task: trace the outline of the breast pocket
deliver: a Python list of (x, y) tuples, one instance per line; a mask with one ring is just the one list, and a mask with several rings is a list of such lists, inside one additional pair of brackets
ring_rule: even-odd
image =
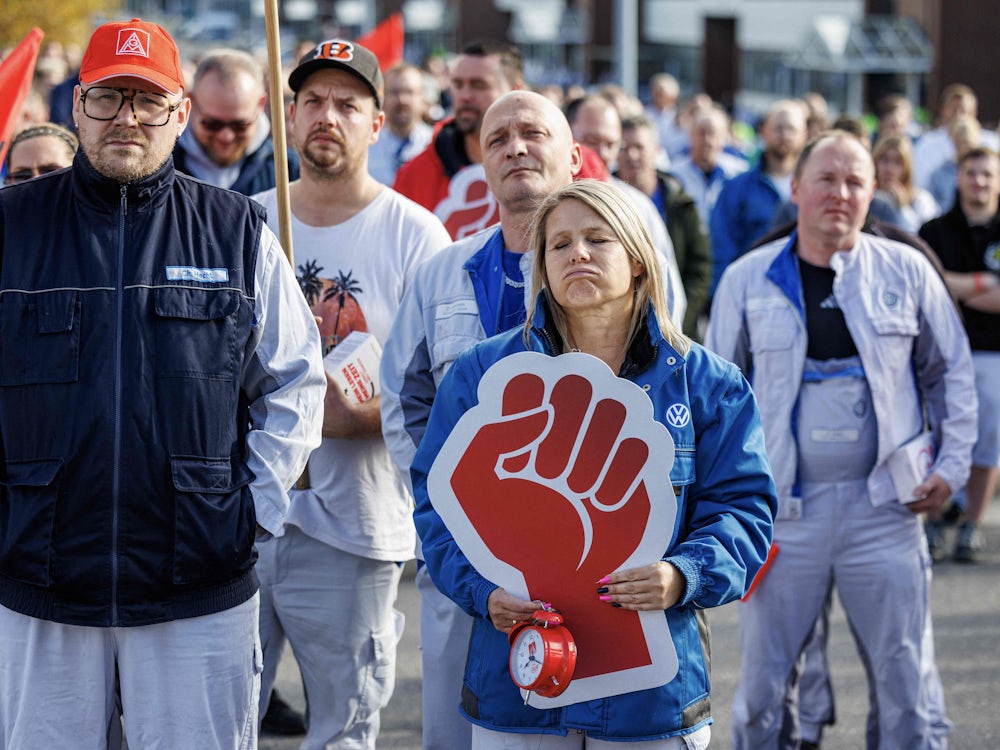
[(751, 350), (756, 353), (771, 351), (781, 351), (791, 348), (799, 329), (789, 302), (781, 298), (749, 299), (747, 307), (747, 317)]
[(0, 385), (5, 386), (74, 382), (78, 381), (81, 327), (81, 307), (80, 292), (73, 290), (59, 290), (30, 294), (8, 293), (0, 304)]
[(9, 461), (6, 465), (6, 477), (0, 497), (0, 569), (5, 577), (39, 586), (51, 585), (50, 572), (55, 511), (60, 485), (61, 459), (45, 459), (28, 461)]
[(485, 337), (475, 303), (469, 299), (449, 304), (440, 305), (435, 312), (433, 344), (432, 345), (432, 371), (436, 384), (439, 385), (447, 370), (462, 352), (480, 342)]
[(919, 333), (919, 326), (916, 301), (900, 285), (877, 285), (866, 302), (874, 330), (882, 337), (900, 336), (909, 338), (916, 337)]
[(163, 377), (232, 380), (236, 375), (237, 355), (236, 315), (240, 302), (240, 295), (236, 290), (183, 287), (160, 287), (155, 290), (155, 311), (157, 318), (157, 373)]

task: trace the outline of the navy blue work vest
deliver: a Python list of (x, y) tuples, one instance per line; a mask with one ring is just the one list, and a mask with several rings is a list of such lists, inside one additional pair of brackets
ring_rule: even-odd
[(250, 418), (240, 382), (254, 319), (254, 270), (264, 218), (262, 209), (245, 197), (177, 174), (170, 159), (150, 177), (126, 186), (100, 176), (80, 151), (71, 169), (0, 190), (0, 605), (27, 615), (63, 623), (103, 626), (134, 626), (210, 614), (247, 601), (258, 588), (253, 571), (255, 523), (244, 444)]

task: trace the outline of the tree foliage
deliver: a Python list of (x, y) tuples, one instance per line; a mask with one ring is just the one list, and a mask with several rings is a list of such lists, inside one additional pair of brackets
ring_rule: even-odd
[(86, 45), (98, 20), (110, 17), (121, 5), (120, 0), (1, 0), (0, 5), (0, 50), (16, 45), (36, 26), (46, 33), (43, 43), (56, 41), (66, 44)]

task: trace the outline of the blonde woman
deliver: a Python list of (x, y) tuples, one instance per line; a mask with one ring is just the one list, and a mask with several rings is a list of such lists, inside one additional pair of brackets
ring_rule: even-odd
[[(461, 711), (473, 724), (473, 750), (544, 748), (638, 748), (660, 750), (708, 747), (711, 720), (707, 656), (709, 648), (700, 610), (723, 604), (743, 595), (767, 555), (776, 502), (757, 409), (748, 384), (736, 368), (685, 337), (670, 321), (664, 301), (663, 283), (650, 239), (633, 207), (614, 186), (583, 179), (548, 195), (536, 213), (533, 236), (533, 286), (538, 292), (526, 326), (484, 341), (461, 355), (443, 379), (411, 471), (417, 504), (414, 515), (428, 568), (436, 586), (475, 618), (468, 656)], [(674, 442), (677, 458), (662, 481), (672, 483), (677, 501), (676, 529), (663, 529), (661, 554), (646, 565), (620, 570), (593, 581), (594, 607), (607, 607), (610, 620), (640, 611), (663, 611), (678, 657), (678, 674), (665, 685), (552, 708), (527, 707), (508, 671), (508, 634), (516, 623), (529, 620), (539, 605), (506, 592), (475, 569), (438, 514), (428, 490), (428, 471), (459, 418), (477, 403), (478, 384), (489, 367), (507, 356), (528, 350), (554, 356), (577, 350), (597, 357), (616, 375), (640, 386), (652, 403), (654, 418), (664, 424)], [(511, 492), (498, 497), (511, 523), (501, 531), (509, 537), (525, 537), (523, 493)], [(570, 530), (557, 527), (544, 530), (547, 545), (572, 545)], [(483, 470), (483, 488), (496, 479), (491, 468)]]
[(927, 191), (916, 186), (913, 178), (912, 145), (910, 140), (906, 135), (886, 135), (879, 139), (874, 146), (873, 153), (876, 169), (877, 195), (881, 195), (898, 210), (898, 226), (908, 232), (916, 233), (921, 225), (940, 214), (941, 209), (936, 199)]

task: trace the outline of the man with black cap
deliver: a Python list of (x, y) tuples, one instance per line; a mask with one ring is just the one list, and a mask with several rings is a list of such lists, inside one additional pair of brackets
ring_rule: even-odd
[(162, 27), (136, 19), (99, 26), (85, 52), (73, 108), (81, 145), (71, 168), (6, 188), (0, 194), (0, 620), (0, 747), (105, 748), (118, 720), (118, 697), (130, 746), (230, 750), (255, 747), (260, 663), (255, 539), (282, 532), (290, 487), (319, 438), (324, 383), (316, 327), (262, 210), (248, 198), (175, 174), (170, 153), (190, 118), (177, 47)]
[[(402, 630), (402, 615), (393, 609), (403, 562), (413, 556), (416, 540), (406, 479), (393, 465), (382, 439), (378, 393), (348, 394), (329, 376), (321, 445), (309, 459), (310, 490), (293, 490), (284, 536), (261, 545), (258, 570), (261, 580), (261, 636), (264, 653), (262, 696), (268, 694), (286, 638), (299, 662), (308, 701), (309, 722), (303, 748), (344, 747), (374, 749), (381, 709), (388, 703), (394, 686), (396, 646)], [(368, 172), (368, 150), (383, 126), (383, 81), (375, 55), (360, 45), (334, 38), (323, 42), (303, 56), (288, 78), (294, 97), (290, 113), (292, 142), (300, 157), (300, 178), (289, 186), (299, 282), (319, 323), (324, 353), (334, 352), (351, 335), (350, 346), (364, 335), (383, 345), (417, 266), (451, 242), (445, 227), (432, 213), (375, 180)], [(256, 195), (272, 217), (277, 213), (274, 190)]]

